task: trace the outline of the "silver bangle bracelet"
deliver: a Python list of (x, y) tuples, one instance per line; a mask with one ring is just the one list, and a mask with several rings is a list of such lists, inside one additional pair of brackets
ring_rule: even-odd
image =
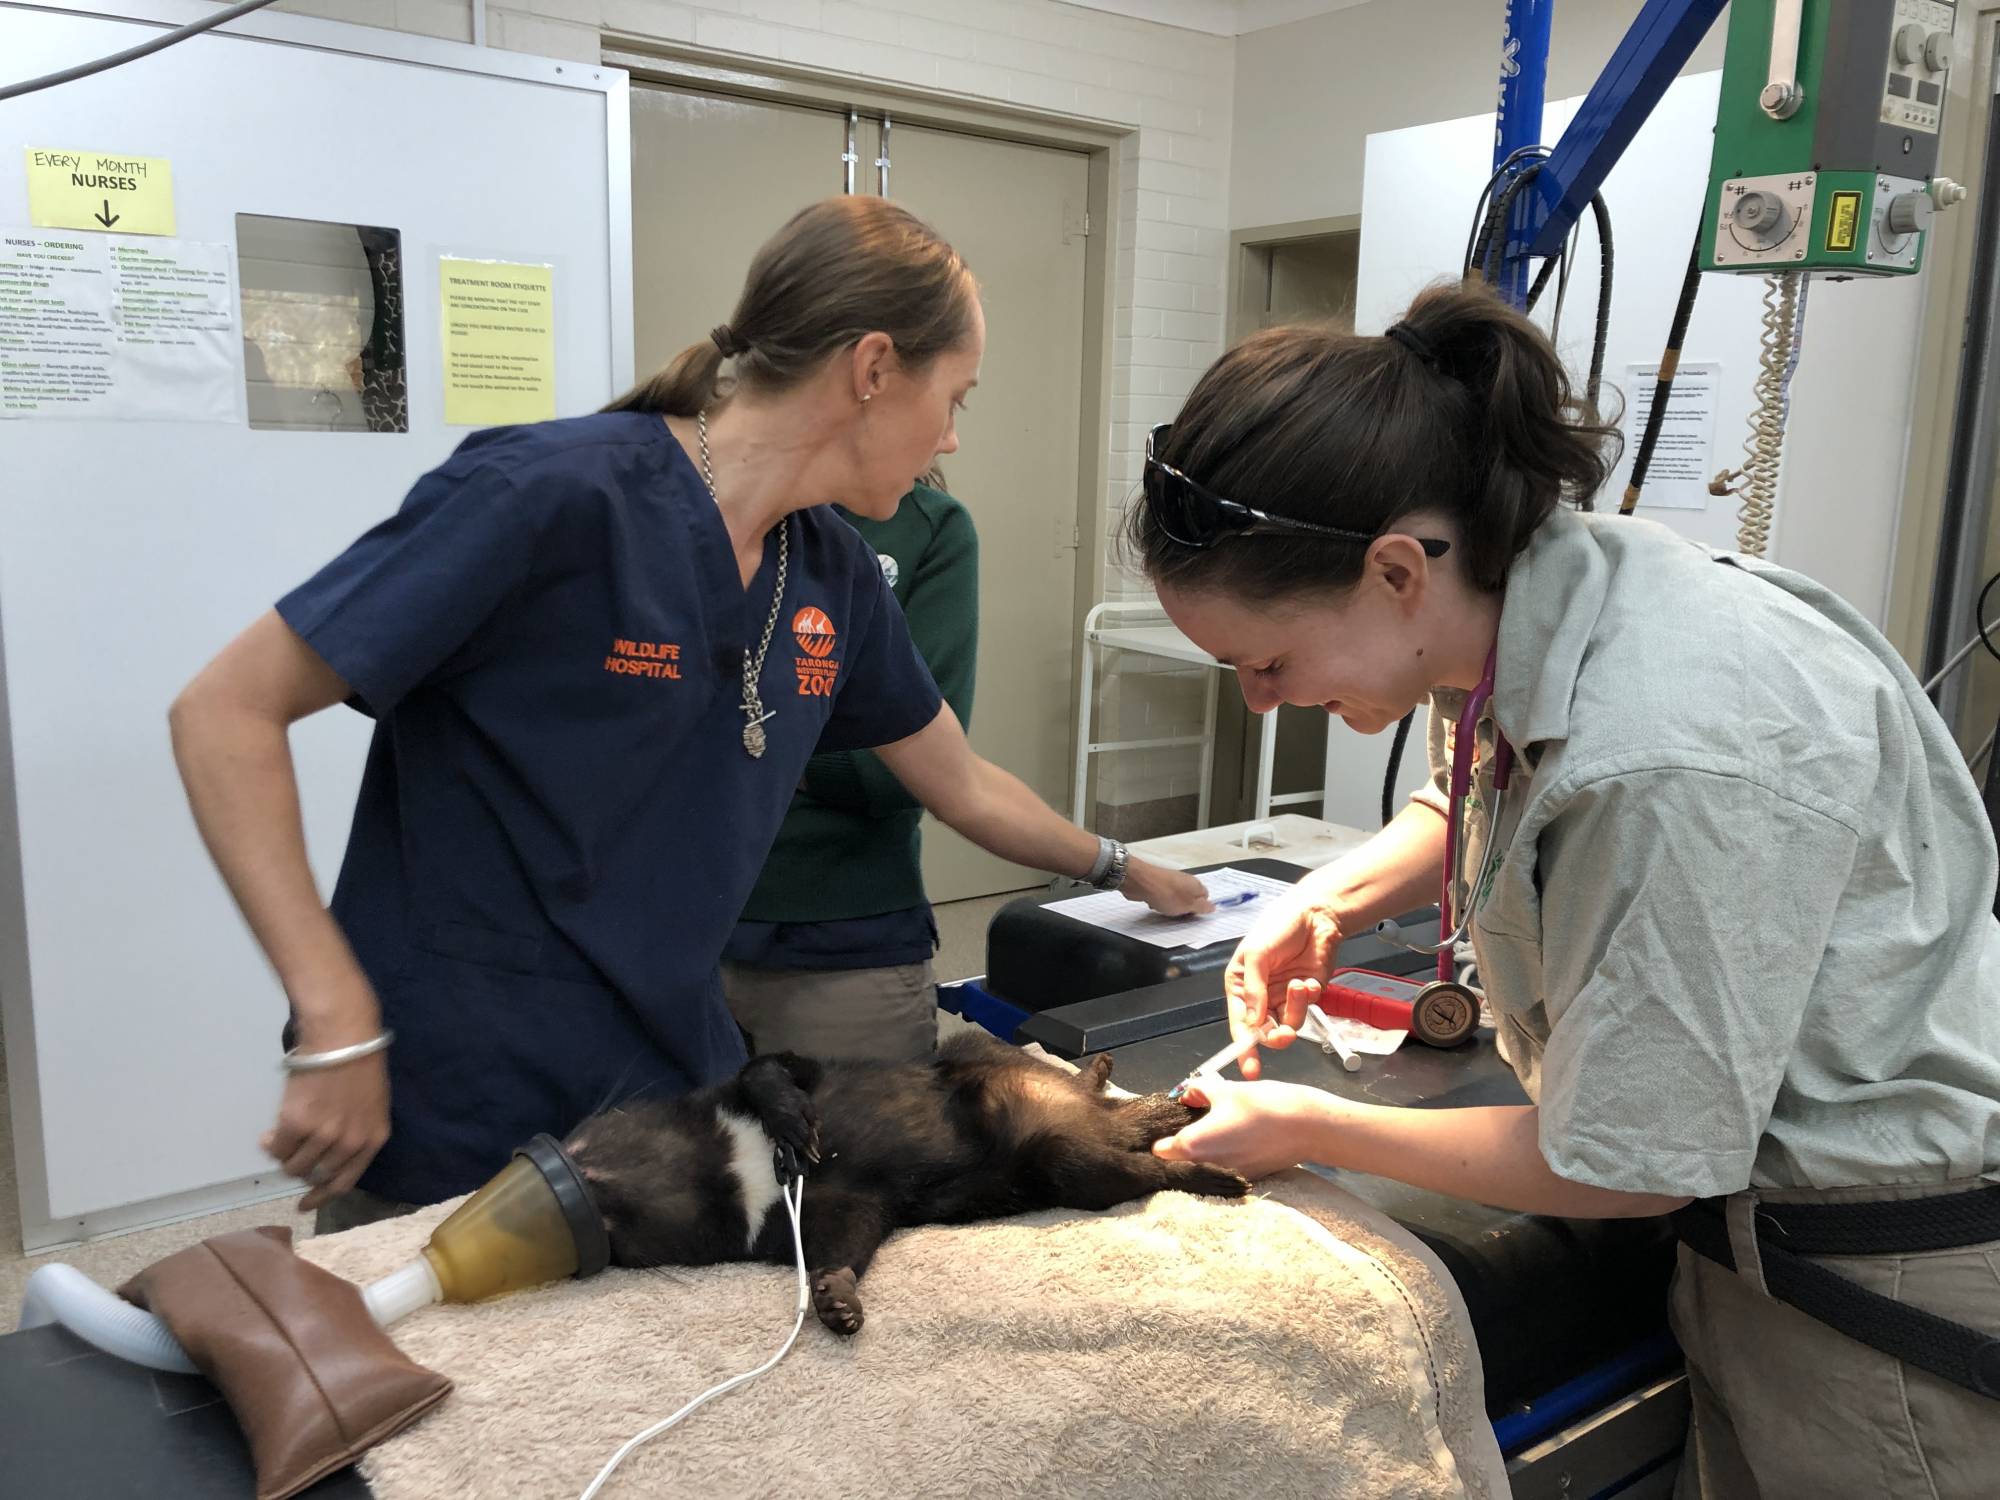
[(1129, 864), (1129, 852), (1124, 844), (1110, 840), (1110, 856), (1106, 868), (1099, 872), (1090, 883), (1102, 890), (1118, 890), (1124, 882)]
[(1095, 886), (1100, 882), (1112, 863), (1114, 846), (1113, 840), (1098, 835), (1098, 848), (1096, 856), (1088, 871), (1082, 878), (1084, 883)]
[(294, 1049), (285, 1053), (280, 1062), (281, 1069), (289, 1073), (328, 1070), (385, 1051), (394, 1040), (394, 1031), (385, 1029), (375, 1037), (363, 1042), (322, 1052), (308, 1053)]

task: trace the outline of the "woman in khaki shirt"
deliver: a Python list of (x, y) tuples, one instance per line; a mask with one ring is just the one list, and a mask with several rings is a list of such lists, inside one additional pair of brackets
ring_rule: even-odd
[[(1262, 1174), (1304, 1158), (1522, 1211), (1581, 1218), (1673, 1214), (1683, 1242), (1670, 1317), (1688, 1357), (1695, 1416), (1681, 1496), (1992, 1495), (2000, 1485), (2000, 933), (1992, 911), (2000, 859), (1976, 789), (1945, 727), (1896, 653), (1862, 617), (1807, 578), (1698, 547), (1649, 522), (1576, 513), (1605, 480), (1611, 431), (1577, 401), (1541, 332), (1483, 290), (1427, 291), (1381, 339), (1297, 326), (1257, 334), (1206, 372), (1176, 422), (1153, 433), (1130, 540), (1182, 631), (1237, 671), (1250, 708), (1319, 704), (1361, 732), (1380, 732), (1429, 699), (1435, 782), (1363, 849), (1310, 876), (1245, 939), (1228, 974), (1233, 1026), (1283, 1047), (1333, 964), (1340, 938), (1435, 898), (1443, 872), (1445, 727), (1489, 670), (1463, 871), (1484, 871), (1470, 932), (1499, 1045), (1533, 1102), (1522, 1106), (1407, 1111), (1276, 1082), (1215, 1083), (1190, 1094), (1210, 1112), (1159, 1150)], [(1501, 736), (1517, 753), (1510, 787), (1496, 809), (1490, 768)]]

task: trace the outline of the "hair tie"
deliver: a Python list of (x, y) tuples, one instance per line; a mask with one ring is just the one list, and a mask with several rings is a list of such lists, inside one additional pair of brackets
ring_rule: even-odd
[(1401, 345), (1414, 355), (1426, 366), (1434, 370), (1440, 369), (1438, 357), (1433, 347), (1406, 322), (1398, 321), (1386, 330), (1384, 336)]
[(710, 338), (725, 358), (731, 358), (744, 351), (748, 347), (741, 342), (733, 329), (726, 323), (716, 327), (711, 331)]

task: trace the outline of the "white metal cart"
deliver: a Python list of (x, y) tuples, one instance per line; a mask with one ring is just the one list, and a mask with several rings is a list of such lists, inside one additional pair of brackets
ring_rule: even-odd
[[(1114, 751), (1199, 745), (1202, 750), (1196, 827), (1208, 827), (1218, 694), (1222, 680), (1234, 672), (1190, 640), (1170, 622), (1156, 602), (1143, 600), (1099, 603), (1087, 613), (1083, 631), (1076, 758), (1072, 810), (1073, 821), (1084, 827), (1090, 756)], [(1205, 691), (1203, 725), (1200, 733), (1136, 739), (1099, 741), (1092, 738), (1097, 656), (1099, 648), (1153, 656), (1213, 670)], [(1321, 801), (1323, 789), (1272, 796), (1277, 712), (1260, 715), (1260, 740), (1254, 814), (1259, 821), (1268, 817), (1273, 807)]]

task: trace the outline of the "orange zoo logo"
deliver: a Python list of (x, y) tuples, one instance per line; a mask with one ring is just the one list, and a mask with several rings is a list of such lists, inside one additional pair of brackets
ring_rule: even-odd
[(825, 658), (833, 652), (836, 642), (835, 628), (825, 613), (817, 607), (808, 606), (797, 611), (793, 618), (791, 627), (801, 649), (813, 658)]

